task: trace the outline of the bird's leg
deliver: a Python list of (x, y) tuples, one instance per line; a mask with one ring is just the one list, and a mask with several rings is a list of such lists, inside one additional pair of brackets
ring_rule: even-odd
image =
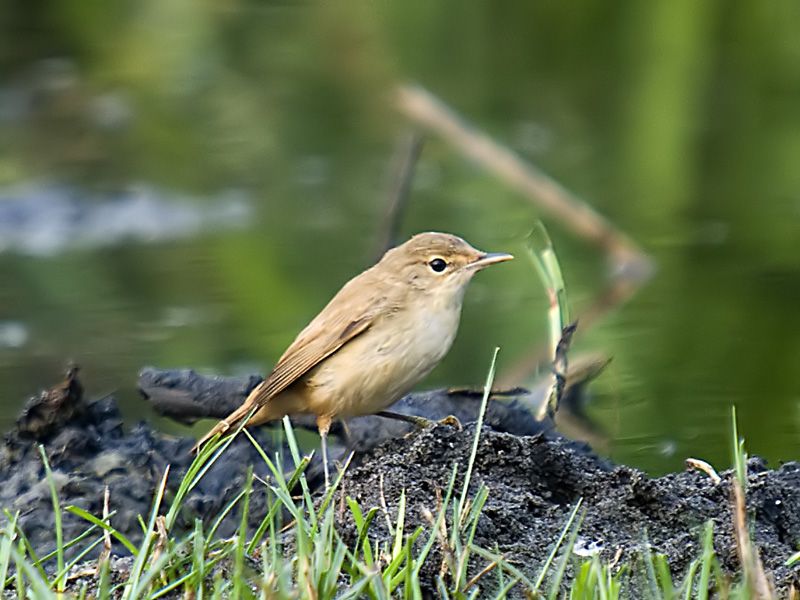
[(449, 425), (461, 431), (463, 428), (459, 420), (455, 416), (450, 415), (438, 421), (433, 421), (429, 419), (414, 415), (409, 415), (388, 411), (380, 411), (374, 414), (383, 417), (403, 421), (414, 425), (420, 428), (426, 428), (435, 424)]
[(331, 417), (326, 415), (321, 415), (317, 417), (317, 425), (321, 440), (321, 447), (323, 458), (323, 462), (325, 486), (326, 492), (330, 486), (328, 461), (327, 448), (327, 437), (332, 421)]
[(463, 426), (459, 420), (455, 415), (450, 414), (436, 422), (441, 425), (447, 425), (453, 427), (459, 431), (463, 431)]

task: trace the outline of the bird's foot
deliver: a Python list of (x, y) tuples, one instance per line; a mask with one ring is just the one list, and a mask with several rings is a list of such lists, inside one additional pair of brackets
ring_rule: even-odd
[(422, 429), (428, 428), (437, 425), (447, 425), (455, 428), (460, 431), (463, 428), (460, 422), (455, 416), (451, 415), (437, 421), (431, 420), (420, 416), (397, 413), (386, 411), (381, 411), (376, 414), (380, 416), (410, 423)]
[(437, 422), (439, 425), (443, 425), (450, 426), (454, 428), (458, 431), (462, 431), (463, 427), (461, 423), (458, 418), (453, 415), (449, 415), (441, 419)]

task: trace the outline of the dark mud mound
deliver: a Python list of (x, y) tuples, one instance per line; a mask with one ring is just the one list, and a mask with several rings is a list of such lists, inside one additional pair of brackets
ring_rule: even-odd
[[(689, 561), (698, 555), (700, 532), (707, 519), (714, 521), (715, 545), (722, 568), (731, 573), (739, 571), (731, 518), (730, 472), (717, 486), (704, 473), (686, 472), (653, 479), (633, 468), (614, 465), (596, 456), (586, 445), (566, 440), (532, 419), (518, 392), (490, 402), (472, 480), (472, 493), (484, 482), (490, 494), (479, 521), (476, 543), (490, 550), (496, 547), (525, 572), (536, 573), (577, 501), (582, 498), (587, 513), (580, 529), (580, 548), (599, 548), (604, 559), (633, 560), (647, 539), (655, 552), (665, 553), (675, 574), (682, 575)], [(0, 447), (0, 506), (19, 513), (19, 522), (39, 556), (54, 548), (53, 511), (49, 488), (38, 447), (43, 446), (51, 465), (62, 506), (72, 504), (100, 516), (105, 486), (110, 489), (111, 524), (138, 544), (142, 532), (136, 516), (148, 514), (155, 489), (170, 464), (165, 501), (167, 508), (192, 459), (193, 438), (167, 435), (145, 423), (125, 428), (112, 396), (87, 401), (73, 369), (63, 382), (29, 400), (14, 430), (6, 434)], [(343, 483), (345, 493), (357, 499), (364, 509), (388, 505), (391, 519), (396, 518), (397, 502), (403, 489), (407, 496), (406, 528), (410, 531), (418, 525), (429, 528), (424, 512), (437, 512), (437, 492), (447, 485), (454, 463), (459, 465), (459, 478), (464, 476), (474, 437), (474, 424), (460, 431), (444, 425), (420, 431), (401, 423), (369, 417), (351, 422), (352, 442), (359, 451)], [(800, 466), (792, 462), (772, 471), (756, 458), (750, 462), (750, 480), (747, 494), (750, 522), (765, 565), (781, 589), (798, 571), (783, 564), (800, 544)], [(147, 371), (142, 374), (142, 387), (152, 404), (185, 420), (227, 413), (230, 404), (240, 403), (257, 379), (204, 378), (191, 371)], [(258, 452), (240, 435), (190, 494), (172, 535), (189, 529), (197, 517), (209, 522), (242, 489), (250, 465), (261, 478), (269, 476)], [(440, 390), (407, 396), (394, 409), (437, 419), (453, 411), (465, 425), (476, 418), (481, 394)], [(263, 489), (254, 491), (250, 504), (250, 522), (255, 527), (267, 511)], [(67, 541), (87, 529), (86, 521), (65, 514), (64, 527)], [(232, 513), (217, 532), (222, 536), (231, 535), (239, 524), (238, 515)], [(269, 454), (275, 451), (269, 431), (260, 427), (254, 432)], [(384, 518), (373, 520), (369, 537), (388, 537)], [(433, 559), (424, 574), (431, 588), (440, 564)], [(345, 517), (339, 525), (344, 538), (354, 537), (353, 524)], [(314, 464), (307, 473), (312, 486), (322, 481)], [(331, 448), (341, 456), (345, 449), (340, 445)]]
[[(165, 511), (194, 457), (191, 451), (195, 438), (171, 436), (144, 422), (125, 428), (113, 395), (93, 400), (85, 397), (74, 367), (62, 382), (29, 399), (19, 417), (15, 428), (4, 435), (0, 448), (0, 507), (19, 514), (19, 523), (38, 555), (50, 552), (55, 546), (53, 505), (39, 446), (46, 452), (62, 507), (73, 504), (96, 516), (102, 515), (104, 490), (110, 488), (111, 525), (138, 544), (143, 534), (137, 516), (148, 516), (155, 491), (168, 465), (170, 469), (165, 492)], [(161, 412), (187, 423), (202, 417), (224, 417), (244, 400), (245, 395), (261, 380), (256, 376), (243, 378), (203, 377), (191, 370), (161, 371), (145, 368), (140, 377), (140, 386), (147, 400)], [(230, 445), (183, 502), (182, 514), (173, 533), (179, 535), (192, 527), (196, 517), (210, 523), (243, 488), (250, 465), (258, 477), (267, 480), (271, 475), (256, 449), (243, 435)], [(475, 419), (480, 403), (480, 394), (442, 390), (409, 395), (394, 406), (395, 410), (436, 419), (446, 416), (451, 409), (464, 423)], [(388, 439), (404, 436), (414, 428), (410, 424), (374, 417), (363, 417), (350, 422), (350, 446), (357, 451), (352, 464), (359, 464), (364, 452)], [(498, 428), (523, 434), (542, 431), (543, 425), (533, 420), (527, 408), (513, 400), (494, 403), (486, 418)], [(294, 471), (288, 450), (277, 447), (270, 428), (257, 428), (253, 433), (269, 456), (280, 450), (285, 459), (284, 472)], [(250, 524), (256, 528), (268, 510), (265, 489), (256, 487), (250, 501)], [(90, 524), (75, 515), (64, 514), (64, 537), (68, 541), (86, 530)], [(322, 470), (318, 452), (305, 474), (313, 490), (322, 484)], [(235, 511), (224, 519), (218, 531), (220, 536), (231, 536), (239, 526), (239, 518)], [(344, 445), (332, 439), (330, 456), (342, 459), (347, 451)], [(317, 430), (313, 419), (299, 418), (294, 425)], [(74, 547), (67, 555), (76, 553), (82, 548)], [(318, 438), (308, 436), (313, 444)]]
[[(38, 447), (43, 446), (53, 471), (53, 479), (63, 506), (74, 504), (98, 516), (102, 514), (102, 503), (105, 485), (111, 490), (111, 510), (116, 511), (112, 521), (113, 525), (127, 535), (142, 537), (136, 516), (147, 513), (154, 490), (168, 463), (181, 456), (187, 456), (191, 445), (189, 441), (156, 434), (147, 426), (142, 425), (124, 430), (121, 416), (112, 397), (89, 402), (74, 394), (57, 399), (56, 387), (31, 399), (19, 419), (17, 428), (5, 435), (0, 450), (0, 505), (12, 513), (19, 512), (19, 522), (37, 553), (41, 554), (52, 550), (55, 544), (53, 509), (49, 486)], [(88, 529), (88, 523), (71, 515), (65, 515), (65, 539), (69, 539)]]
[[(475, 543), (489, 550), (497, 549), (530, 575), (537, 574), (577, 501), (582, 498), (586, 512), (576, 547), (600, 550), (602, 557), (610, 562), (619, 552), (621, 561), (635, 560), (648, 541), (653, 552), (666, 554), (674, 574), (682, 577), (690, 561), (699, 555), (701, 531), (707, 519), (714, 522), (715, 546), (722, 568), (731, 574), (739, 571), (731, 514), (730, 472), (723, 474), (723, 482), (715, 485), (707, 475), (697, 472), (678, 473), (654, 479), (635, 469), (610, 464), (569, 441), (541, 436), (520, 437), (483, 428), (470, 491), (474, 493), (481, 482), (489, 487), (489, 496), (478, 525)], [(436, 490), (446, 488), (455, 462), (459, 465), (459, 482), (463, 480), (474, 437), (474, 426), (459, 432), (444, 426), (381, 445), (345, 477), (345, 491), (364, 507), (381, 506), (381, 488), (393, 520), (402, 489), (407, 493), (406, 528), (430, 525), (423, 515), (426, 509), (436, 514)], [(783, 565), (800, 544), (800, 465), (791, 462), (774, 471), (767, 470), (759, 459), (750, 460), (748, 499), (751, 526), (766, 568), (781, 589), (799, 572)], [(383, 519), (373, 520), (372, 535), (388, 536)], [(430, 584), (440, 565), (430, 560)]]
[[(19, 417), (15, 428), (4, 435), (0, 449), (0, 507), (19, 514), (18, 521), (38, 556), (47, 553), (55, 547), (54, 518), (50, 488), (39, 447), (46, 453), (62, 507), (74, 505), (96, 516), (102, 516), (105, 487), (110, 491), (111, 524), (138, 545), (143, 534), (137, 517), (148, 515), (156, 489), (169, 465), (164, 505), (166, 509), (194, 457), (191, 451), (195, 439), (168, 435), (145, 423), (125, 427), (114, 398), (86, 399), (73, 368), (63, 382), (29, 399)], [(249, 465), (257, 465), (256, 473), (267, 478), (266, 468), (253, 446), (243, 438), (233, 443), (186, 500), (176, 533), (187, 530), (195, 517), (208, 519), (218, 514), (229, 500), (242, 490)], [(64, 540), (70, 540), (86, 530), (90, 525), (78, 516), (63, 513)], [(253, 496), (254, 512), (266, 513), (266, 498), (263, 492)], [(268, 452), (274, 450), (266, 430), (255, 433)], [(222, 524), (221, 535), (231, 535), (237, 526), (232, 517)], [(69, 557), (83, 548), (79, 545), (67, 552)]]

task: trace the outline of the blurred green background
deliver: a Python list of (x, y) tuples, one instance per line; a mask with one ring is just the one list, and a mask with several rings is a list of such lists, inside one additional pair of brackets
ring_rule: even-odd
[[(343, 2), (138, 0), (134, 1), (6, 0), (0, 13), (0, 425), (7, 430), (25, 397), (56, 380), (68, 358), (79, 362), (90, 395), (116, 391), (128, 419), (152, 418), (135, 396), (136, 373), (143, 365), (191, 367), (217, 373), (263, 372), (344, 281), (372, 262), (385, 207), (392, 150), (409, 125), (391, 108), (387, 93), (397, 81), (416, 81), (597, 208), (655, 257), (659, 271), (638, 296), (578, 339), (574, 351), (602, 350), (615, 358), (596, 384), (589, 413), (610, 436), (610, 456), (656, 473), (679, 468), (687, 455), (729, 465), (730, 406), (736, 404), (749, 449), (774, 461), (798, 458), (800, 434), (800, 4), (793, 0), (602, 2), (416, 0)], [(424, 147), (401, 228), (402, 237), (424, 229), (455, 232), (485, 250), (521, 252), (521, 241), (538, 215), (531, 204), (433, 138)], [(500, 371), (534, 348), (545, 334), (546, 298), (530, 264), (520, 260), (478, 276), (468, 294), (460, 334), (450, 355), (422, 386), (482, 384), (494, 345), (501, 345)], [(205, 215), (234, 197), (251, 207), (237, 226), (208, 219), (187, 235), (125, 236), (84, 243), (98, 232), (74, 222), (124, 198), (132, 187), (144, 186), (167, 207), (176, 198)], [(556, 244), (575, 313), (586, 306), (605, 278), (603, 257), (555, 223), (545, 222)], [(136, 226), (136, 214), (95, 221), (94, 228)], [(65, 197), (74, 211), (54, 223), (49, 202)], [(47, 250), (27, 241), (55, 239), (45, 222), (67, 233)]]

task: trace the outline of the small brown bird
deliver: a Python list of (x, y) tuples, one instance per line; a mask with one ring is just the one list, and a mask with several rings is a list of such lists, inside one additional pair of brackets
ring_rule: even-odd
[(383, 411), (406, 393), (435, 367), (448, 351), (457, 333), (465, 290), (474, 274), (485, 267), (512, 259), (510, 254), (480, 252), (455, 235), (431, 232), (416, 235), (403, 244), (387, 251), (378, 263), (350, 280), (298, 336), (281, 357), (268, 377), (251, 392), (241, 407), (220, 422), (198, 442), (196, 448), (215, 435), (238, 425), (255, 409), (247, 425), (257, 425), (293, 414), (315, 414), (321, 438), (326, 484), (328, 480), (326, 437), (333, 419), (380, 413), (384, 416), (398, 416)]

